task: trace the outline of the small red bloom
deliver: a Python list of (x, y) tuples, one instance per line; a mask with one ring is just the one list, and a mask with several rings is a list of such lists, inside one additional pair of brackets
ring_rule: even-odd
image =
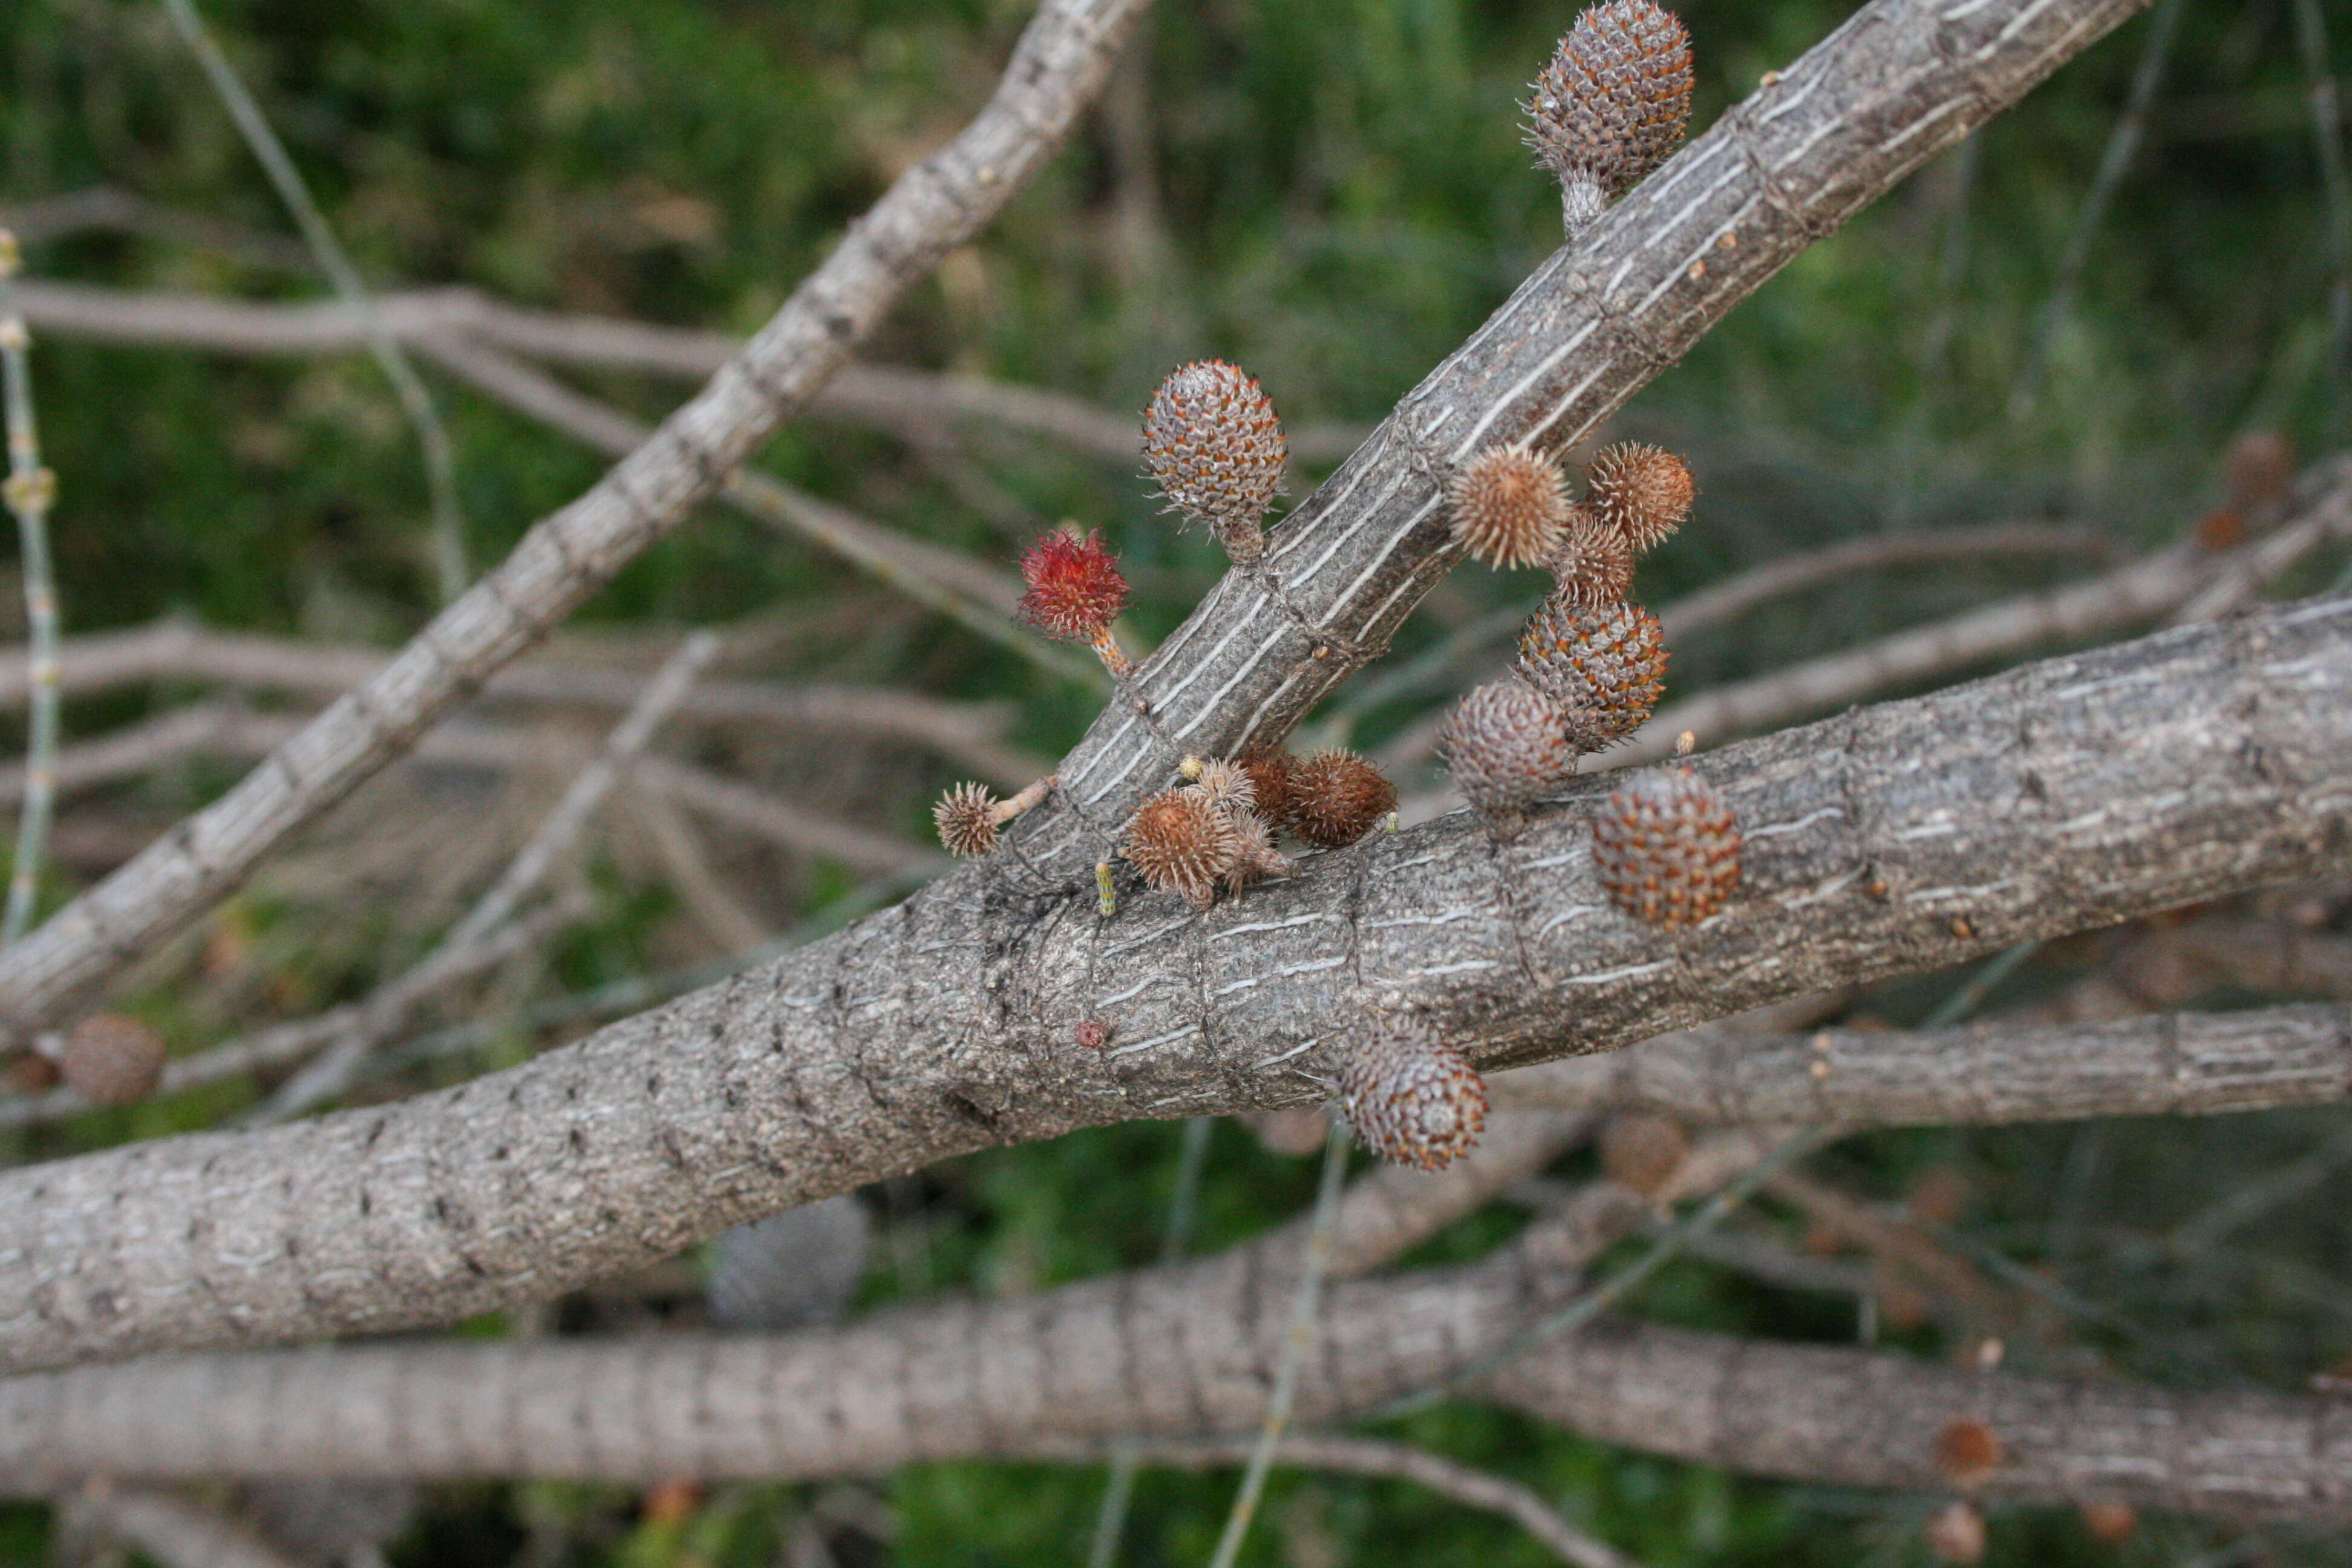
[(1110, 551), (1094, 534), (1057, 531), (1041, 537), (1022, 558), (1021, 572), (1028, 586), (1017, 607), (1018, 617), (1059, 639), (1093, 640), (1118, 614), (1127, 600), (1128, 586)]

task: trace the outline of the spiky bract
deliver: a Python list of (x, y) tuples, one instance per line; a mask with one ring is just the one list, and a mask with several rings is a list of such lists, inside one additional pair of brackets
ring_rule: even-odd
[(1187, 787), (1155, 795), (1139, 805), (1129, 822), (1120, 850), (1151, 888), (1179, 893), (1197, 909), (1205, 910), (1213, 903), (1219, 882), (1233, 868), (1240, 847), (1239, 834), (1230, 815), (1217, 808), (1198, 790)]
[(1517, 679), (1507, 677), (1472, 689), (1450, 713), (1440, 741), (1455, 784), (1489, 826), (1503, 833), (1517, 831), (1528, 808), (1574, 774), (1576, 753), (1567, 739), (1564, 715), (1555, 702)]
[(1296, 765), (1290, 777), (1288, 825), (1300, 837), (1319, 847), (1333, 848), (1353, 844), (1373, 830), (1396, 805), (1396, 789), (1370, 761), (1349, 751), (1324, 751)]
[(1214, 759), (1203, 763), (1191, 786), (1201, 793), (1221, 810), (1240, 813), (1253, 812), (1256, 805), (1255, 784), (1249, 772), (1234, 760)]
[(1246, 563), (1264, 555), (1259, 521), (1280, 490), (1286, 458), (1286, 438), (1274, 407), (1255, 379), (1229, 363), (1214, 359), (1186, 363), (1168, 376), (1155, 393), (1143, 419), (1143, 457), (1161, 492), (1184, 516), (1211, 527), (1234, 560)]
[(1115, 619), (1126, 603), (1128, 585), (1112, 553), (1091, 531), (1084, 535), (1058, 529), (1041, 537), (1024, 556), (1019, 567), (1027, 587), (1016, 608), (1017, 616), (1056, 638), (1092, 641)]
[(1601, 522), (1617, 532), (1635, 553), (1648, 551), (1670, 536), (1689, 515), (1696, 495), (1695, 480), (1687, 465), (1675, 453), (1634, 441), (1607, 447), (1595, 456), (1587, 469), (1588, 504)]
[(1602, 521), (1587, 504), (1573, 503), (1560, 543), (1546, 564), (1558, 581), (1559, 592), (1573, 602), (1590, 608), (1607, 608), (1624, 603), (1632, 588), (1635, 554), (1619, 532)]
[(1742, 839), (1731, 809), (1713, 785), (1686, 766), (1645, 771), (1612, 794), (1593, 821), (1594, 866), (1598, 879), (1613, 901), (1627, 913), (1653, 926), (1677, 927), (1696, 924), (1718, 911), (1739, 882)]
[(1292, 861), (1276, 847), (1271, 828), (1260, 816), (1244, 809), (1226, 813), (1234, 831), (1234, 845), (1230, 864), (1223, 878), (1226, 886), (1236, 892), (1262, 878), (1290, 876), (1296, 868)]
[(1448, 489), (1454, 535), (1474, 559), (1499, 568), (1541, 563), (1557, 551), (1564, 536), (1570, 517), (1564, 475), (1553, 458), (1517, 444), (1496, 444), (1482, 449), (1457, 470)]
[(68, 1033), (58, 1058), (64, 1082), (94, 1105), (112, 1107), (134, 1103), (152, 1094), (161, 1079), (168, 1051), (164, 1040), (148, 1026), (121, 1015), (100, 1014), (82, 1020)]
[(968, 781), (949, 790), (934, 806), (933, 816), (940, 841), (950, 855), (962, 858), (986, 855), (998, 844), (998, 804), (984, 785)]
[(1624, 737), (1646, 721), (1658, 700), (1667, 658), (1656, 617), (1633, 604), (1589, 608), (1563, 592), (1555, 592), (1530, 620), (1522, 635), (1515, 670), (1528, 683), (1559, 705), (1567, 718), (1570, 742), (1580, 752), (1599, 751)]
[(1528, 143), (1564, 184), (1589, 183), (1609, 200), (1621, 196), (1667, 156), (1681, 139), (1690, 112), (1693, 76), (1689, 36), (1680, 20), (1650, 0), (1609, 0), (1581, 13), (1533, 86), (1533, 98), (1523, 107), (1530, 118)]
[(1484, 1081), (1461, 1051), (1441, 1040), (1427, 1025), (1411, 1019), (1383, 1019), (1375, 1024), (1341, 1062), (1338, 1075), (1342, 1111), (1360, 1141), (1385, 1160), (1430, 1171), (1440, 1170), (1470, 1151), (1483, 1130), (1487, 1102)]

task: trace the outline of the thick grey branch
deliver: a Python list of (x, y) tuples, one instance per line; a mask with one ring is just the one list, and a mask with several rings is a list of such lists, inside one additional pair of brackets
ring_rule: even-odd
[(845, 362), (850, 349), (948, 249), (977, 231), (1056, 147), (1080, 109), (1107, 79), (1118, 45), (1143, 0), (1046, 0), (1023, 37), (994, 99), (951, 144), (907, 172), (749, 343), (698, 394), (584, 496), (531, 528), (509, 559), (441, 614), (385, 669), (335, 704), (220, 800), (62, 910), (36, 933), (0, 954), (0, 1018), (18, 1033), (58, 1016), (244, 879), (265, 854), (399, 753), (431, 722), (541, 636), (635, 554), (673, 529)]
[[(1591, 779), (1501, 847), (1466, 813), (1306, 861), (1302, 874), (1195, 915), (1169, 895), (1129, 895), (1106, 921), (1091, 890), (1033, 892), (1018, 854), (1003, 851), (828, 939), (505, 1073), (404, 1102), (255, 1134), (185, 1136), (0, 1175), (0, 1364), (21, 1369), (101, 1355), (442, 1322), (651, 1262), (724, 1226), (966, 1151), (1110, 1121), (1303, 1104), (1370, 1005), (1424, 1010), (1491, 1068), (1622, 1046), (1692, 1022), (2335, 868), (2352, 858), (2352, 599), (2335, 598), (2166, 633), (1729, 748), (1702, 760), (1747, 834), (1744, 885), (1725, 913), (1680, 937), (1639, 925), (1614, 910), (1593, 879), (1586, 820), (1610, 781)], [(1077, 1047), (1075, 1025), (1097, 1017), (1111, 1027), (1106, 1049)]]

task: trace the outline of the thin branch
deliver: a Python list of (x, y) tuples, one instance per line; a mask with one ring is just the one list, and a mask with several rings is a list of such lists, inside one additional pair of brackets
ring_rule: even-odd
[[(1410, 1481), (1459, 1503), (1508, 1518), (1566, 1563), (1583, 1568), (1639, 1568), (1638, 1563), (1569, 1523), (1532, 1487), (1462, 1464), (1412, 1445), (1332, 1433), (1299, 1433), (1284, 1437), (1274, 1455), (1274, 1463), (1290, 1468)], [(1130, 1445), (1126, 1450), (1154, 1465), (1176, 1468), (1222, 1468), (1245, 1462), (1254, 1451), (1252, 1444), (1239, 1439), (1160, 1440)], [(1042, 1443), (1018, 1457), (1098, 1463), (1105, 1451), (1100, 1446)]]
[(2030, 412), (2040, 391), (2055, 335), (2069, 316), (2098, 227), (2138, 148), (2149, 108), (2160, 81), (2185, 0), (2157, 0), (2123, 112), (2112, 131), (2101, 162), (2058, 267), (2052, 293), (2037, 318), (2009, 402), (2012, 419)]
[(432, 553), (443, 604), (456, 600), (469, 580), (462, 512), (458, 502), (454, 449), (428, 391), (384, 326), (376, 304), (252, 94), (247, 89), (212, 37), (193, 0), (163, 0), (164, 7), (236, 126), (296, 223), (310, 253), (341, 298), (359, 314), (372, 353), (393, 387), (404, 414), (415, 432), (424, 458), (433, 517)]
[(1142, 0), (1044, 0), (993, 99), (950, 146), (909, 168), (737, 357), (583, 497), (532, 527), (508, 559), (439, 616), (380, 674), (331, 708), (232, 791), (0, 955), (0, 1020), (19, 1037), (97, 992), (133, 960), (241, 882), (270, 850), (400, 753), (426, 725), (530, 644), (644, 549), (671, 531), (825, 381), (909, 285), (991, 218), (1056, 147), (1081, 107), (1099, 87)]
[[(721, 679), (698, 683), (680, 706), (680, 716), (720, 726), (752, 726), (798, 738), (813, 730), (880, 737), (922, 745), (980, 770), (995, 781), (1017, 786), (1050, 770), (1050, 762), (1005, 744), (1000, 739), (1013, 712), (1011, 704), (943, 701), (917, 692), (869, 686)], [(212, 682), (331, 699), (366, 681), (391, 662), (378, 648), (209, 629), (178, 617), (168, 617), (134, 629), (64, 638), (59, 649), (59, 690), (71, 698), (150, 683)], [(499, 700), (625, 711), (639, 694), (643, 678), (625, 670), (559, 664), (541, 658), (500, 669), (483, 688), (483, 696)], [(16, 649), (0, 649), (0, 710), (23, 707), (30, 691), (26, 655)]]
[(2347, 174), (2342, 114), (2323, 15), (2317, 0), (2294, 0), (2299, 57), (2305, 76), (2308, 113), (2328, 216), (2327, 250), (2334, 275), (2328, 289), (2332, 353), (2340, 371), (2352, 370), (2352, 174)]
[(722, 952), (737, 952), (760, 947), (772, 938), (772, 931), (742, 902), (710, 861), (702, 841), (668, 795), (633, 788), (625, 800), (631, 815), (642, 825), (662, 863), (667, 879), (696, 921)]
[(249, 1530), (213, 1510), (170, 1492), (146, 1489), (124, 1489), (100, 1482), (59, 1504), (70, 1518), (95, 1525), (100, 1533), (131, 1547), (164, 1568), (297, 1568), (295, 1561)]
[(7, 509), (17, 521), (29, 641), (26, 665), (31, 711), (25, 765), (25, 787), (5, 910), (0, 919), (0, 948), (16, 943), (32, 923), (55, 798), (59, 705), (58, 673), (58, 613), (47, 523), (57, 481), (41, 459), (26, 325), (15, 306), (13, 280), (19, 262), (16, 238), (0, 228), (0, 404), (5, 405), (7, 478), (0, 485)]
[[(565, 791), (496, 880), (407, 976), (389, 988), (395, 994), (421, 994), (442, 988), (438, 977), (445, 968), (509, 925), (546, 882), (557, 861), (572, 852), (591, 819), (646, 749), (656, 731), (720, 650), (720, 638), (707, 631), (692, 634), (647, 684), (637, 702), (608, 736), (595, 759), (574, 774)], [(354, 1082), (366, 1058), (405, 1023), (411, 1005), (368, 1006), (358, 1022), (275, 1091), (250, 1120), (265, 1122), (287, 1120), (339, 1097)]]
[[(265, 1132), (167, 1139), (0, 1175), (0, 1361), (18, 1369), (95, 1355), (442, 1322), (642, 1265), (728, 1226), (966, 1151), (1125, 1120), (1280, 1108), (1321, 1100), (1334, 1051), (1374, 1008), (1427, 1016), (1487, 1069), (1612, 1047), (1769, 1002), (2004, 952), (2025, 941), (2345, 868), (2344, 779), (2352, 770), (2352, 598), (2258, 609), (1728, 748), (1699, 760), (1747, 837), (1738, 896), (1696, 933), (1662, 933), (1618, 913), (1593, 873), (1588, 821), (1611, 781), (1585, 780), (1502, 849), (1467, 813), (1304, 861), (1299, 874), (1195, 916), (1172, 895), (1135, 895), (1103, 920), (1092, 888), (1036, 893), (1018, 856), (1002, 850), (825, 942), (502, 1074), (454, 1089)], [(1078, 1021), (1105, 1020), (1108, 1049), (1076, 1046)]]
[[(991, 426), (1018, 437), (1041, 437), (1130, 470), (1139, 459), (1139, 417), (1045, 389), (897, 365), (848, 364), (808, 405), (811, 417), (875, 425), (927, 446), (960, 422)], [(24, 309), (34, 326), (60, 335), (132, 344), (166, 344), (245, 354), (319, 353), (341, 351), (365, 342), (364, 326), (347, 306), (322, 304), (274, 304), (169, 292), (126, 292), (84, 284), (45, 281), (28, 286)], [(426, 337), (469, 340), (544, 362), (700, 379), (716, 373), (742, 344), (724, 333), (677, 329), (616, 319), (549, 314), (518, 308), (467, 289), (453, 288), (380, 295), (377, 301), (383, 326), (404, 342), (420, 346)], [(1338, 462), (1362, 442), (1365, 429), (1348, 424), (1307, 424), (1289, 432), (1294, 459), (1317, 464)]]
[(26, 246), (35, 246), (91, 231), (119, 231), (212, 252), (247, 266), (281, 272), (310, 274), (316, 259), (299, 240), (246, 228), (202, 214), (164, 206), (117, 187), (99, 185), (0, 207), (0, 226), (10, 227)]
[(2108, 1116), (2212, 1114), (2352, 1100), (2352, 1007), (2315, 1005), (2039, 1027), (2003, 1023), (1928, 1032), (1826, 1028), (1803, 1035), (1724, 1037), (1697, 1032), (1600, 1057), (1567, 1059), (1499, 1075), (1490, 1086), (1496, 1106), (1570, 1110), (1594, 1115), (1639, 1109), (1704, 1125), (1815, 1121), (1844, 1127), (2005, 1123)]

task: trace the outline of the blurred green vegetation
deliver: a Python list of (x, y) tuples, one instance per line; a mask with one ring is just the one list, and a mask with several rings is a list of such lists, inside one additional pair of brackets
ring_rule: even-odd
[[(2138, 154), (2115, 196), (2030, 412), (2011, 396), (2144, 40), (2137, 22), (1785, 271), (1639, 398), (1619, 425), (1687, 452), (1704, 489), (1694, 525), (1643, 569), (1643, 596), (1659, 603), (1745, 566), (1852, 534), (2045, 517), (2095, 524), (2136, 549), (2172, 537), (2220, 494), (2220, 455), (2233, 434), (2270, 427), (2320, 453), (2352, 429), (2345, 363), (2328, 339), (2326, 216), (2286, 0), (2199, 0), (2189, 6)], [(1257, 373), (1292, 425), (1376, 419), (1558, 244), (1558, 197), (1520, 143), (1516, 102), (1574, 8), (1458, 0), (1203, 0), (1151, 16), (1120, 118), (1098, 114), (1003, 218), (915, 291), (866, 351), (876, 360), (989, 374), (1133, 410), (1175, 361), (1213, 352)], [(1003, 0), (209, 0), (205, 8), (370, 280), (383, 288), (467, 283), (530, 306), (748, 332), (898, 172), (950, 135), (982, 101), (1028, 6)], [(413, 437), (367, 357), (254, 361), (46, 338), (36, 348), (66, 622), (82, 633), (183, 611), (213, 625), (394, 644), (432, 611), (425, 492)], [(14, 0), (0, 15), (0, 207), (101, 185), (272, 236), (289, 226), (156, 5), (119, 0)], [(1053, 752), (1082, 731), (1092, 702), (941, 621), (909, 614), (833, 559), (715, 509), (631, 566), (577, 620), (614, 632), (769, 617), (782, 631), (770, 671), (1020, 702), (1022, 741)], [(1178, 1131), (1147, 1124), (962, 1159), (883, 1194), (873, 1302), (953, 1289), (1018, 1291), (1149, 1259), (1158, 1247)], [(1769, 1484), (1622, 1454), (1476, 1409), (1444, 1408), (1397, 1425), (1404, 1435), (1538, 1486), (1569, 1514), (1655, 1566), (1919, 1563), (1923, 1501)], [(1064, 517), (1108, 530), (1142, 585), (1134, 625), (1154, 637), (1180, 621), (1220, 566), (1208, 542), (1172, 532), (1132, 472), (982, 429), (947, 461), (877, 434), (809, 423), (777, 436), (761, 465), (908, 531), (1008, 563), (1026, 535)], [(1855, 1141), (1829, 1161), (1850, 1187), (1893, 1197), (1935, 1170), (1969, 1173), (1969, 1235), (2032, 1259), (2048, 1247), (2053, 1194), (2097, 1174), (2074, 1222), (2087, 1235), (2159, 1230), (2210, 1199), (2217, 1176), (2288, 1162), (2328, 1135), (2326, 1118), (2266, 1116), (2174, 1127), (1910, 1133)], [(2101, 1299), (2170, 1347), (2094, 1326), (2020, 1363), (2293, 1382), (2352, 1350), (2352, 1287), (2324, 1272), (2352, 1241), (2344, 1215), (2283, 1207), (2235, 1263), (2113, 1265)], [(452, 1489), (394, 1556), (401, 1564), (493, 1564), (551, 1531), (583, 1564), (763, 1563), (815, 1488), (723, 1489), (686, 1521), (640, 1519), (638, 1498), (604, 1488)], [(1245, 1562), (1531, 1565), (1549, 1559), (1509, 1526), (1398, 1484), (1280, 1474)], [(1093, 1520), (1099, 1470), (924, 1467), (886, 1483), (900, 1530), (887, 1561), (929, 1568), (1074, 1562)], [(1681, 690), (1841, 646), (2037, 579), (2015, 563), (1857, 580), (1771, 607), (1674, 650)], [(317, 1007), (362, 986), (415, 931), (394, 914), (255, 893), (224, 917), (272, 977), (240, 1016)], [(596, 458), (440, 380), (478, 563), (594, 479)], [(2095, 1546), (2063, 1510), (1996, 1512), (1994, 1563), (2343, 1563), (2343, 1547), (2314, 1534), (2153, 1521), (2121, 1552)], [(89, 232), (29, 248), (34, 276), (272, 300), (318, 299), (316, 280), (200, 246)], [(1831, 0), (1689, 0), (1703, 125), (1854, 9)], [(1812, 1338), (1851, 1335), (1846, 1309), (1686, 1262), (1652, 1284), (1642, 1310), (1691, 1323)], [(1199, 1244), (1244, 1237), (1307, 1201), (1313, 1172), (1226, 1126), (1213, 1144)], [(661, 966), (667, 896), (611, 871), (597, 914), (553, 956), (551, 984), (571, 989)], [(1121, 1562), (1140, 1568), (1205, 1561), (1234, 1479), (1146, 1471)], [(1400, 658), (1536, 584), (1534, 576), (1461, 572), (1400, 639)], [(203, 1122), (238, 1100), (224, 1094), (93, 1118), (27, 1146), (47, 1152)], [(916, 836), (944, 767), (922, 763), (840, 784), (885, 825)], [(215, 765), (178, 769), (131, 794), (165, 817), (234, 776)], [(782, 885), (778, 921), (833, 908), (855, 879), (820, 866)], [(647, 377), (585, 374), (590, 390), (651, 418), (679, 392)], [(0, 1563), (39, 1561), (40, 1516), (0, 1511)], [(120, 724), (174, 693), (77, 705), (78, 732)], [(226, 1019), (160, 992), (142, 1008), (189, 1037)], [(1432, 1248), (1467, 1257), (1509, 1221), (1487, 1215)], [(1381, 706), (1357, 732), (1375, 742), (1437, 694)], [(2339, 75), (2352, 74), (2352, 13), (2327, 5)], [(2319, 1283), (2283, 1281), (2274, 1257), (2314, 1259)], [(1926, 984), (1885, 1006), (1916, 1016), (1939, 994)], [(1946, 1351), (1924, 1327), (1888, 1339)]]

